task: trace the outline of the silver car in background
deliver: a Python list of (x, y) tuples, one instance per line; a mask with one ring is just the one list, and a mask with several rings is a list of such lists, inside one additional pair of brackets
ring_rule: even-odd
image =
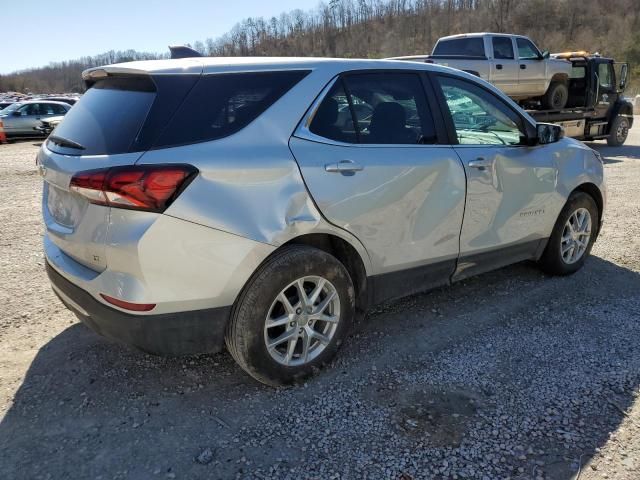
[(41, 121), (57, 116), (65, 115), (71, 108), (70, 104), (56, 101), (30, 100), (31, 101), (17, 102), (12, 104), (0, 111), (0, 121), (2, 121), (7, 137), (39, 136), (43, 133), (36, 128), (42, 125)]
[(396, 61), (289, 58), (194, 58), (119, 64), (85, 71), (87, 92), (39, 150), (37, 162), (44, 179), (43, 202), (45, 263), (55, 293), (83, 322), (100, 334), (157, 354), (183, 354), (218, 351), (225, 345), (241, 367), (260, 381), (274, 386), (302, 379), (333, 358), (355, 319), (375, 303), (423, 291), (519, 261), (534, 260), (549, 274), (569, 275), (582, 267), (600, 230), (606, 198), (601, 156), (581, 143), (562, 136), (560, 127), (536, 123), (503, 93), (475, 76), (441, 66)]

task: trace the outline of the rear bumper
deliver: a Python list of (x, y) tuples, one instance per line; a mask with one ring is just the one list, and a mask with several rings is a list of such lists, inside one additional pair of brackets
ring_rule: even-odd
[(231, 310), (231, 306), (175, 313), (168, 313), (153, 315), (134, 315), (110, 308), (96, 300), (92, 295), (72, 283), (61, 275), (47, 262), (46, 269), (54, 291), (65, 305), (76, 314), (83, 323), (102, 336), (128, 344), (150, 353), (162, 355), (181, 355), (201, 353), (213, 353), (221, 350), (224, 343), (224, 333)]

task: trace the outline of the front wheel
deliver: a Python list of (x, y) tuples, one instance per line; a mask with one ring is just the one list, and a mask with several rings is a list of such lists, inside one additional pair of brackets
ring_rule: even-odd
[(629, 130), (629, 120), (625, 117), (621, 116), (617, 116), (611, 124), (610, 129), (610, 133), (607, 139), (607, 144), (610, 146), (620, 146), (624, 144), (627, 138)]
[(225, 338), (228, 350), (243, 369), (260, 382), (275, 386), (287, 384), (306, 378), (333, 358), (348, 332), (354, 317), (355, 307), (355, 296), (352, 281), (343, 264), (330, 254), (316, 248), (300, 245), (293, 245), (284, 248), (267, 260), (247, 283), (234, 308)]
[(596, 237), (599, 223), (599, 214), (597, 206), (593, 198), (584, 192), (573, 192), (559, 216), (545, 250), (539, 261), (540, 268), (546, 273), (554, 275), (568, 275), (574, 273), (582, 267), (591, 250)]

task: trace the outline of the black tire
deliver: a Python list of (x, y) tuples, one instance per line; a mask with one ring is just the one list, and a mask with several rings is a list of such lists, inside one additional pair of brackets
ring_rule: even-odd
[[(290, 245), (278, 251), (261, 266), (247, 283), (234, 306), (225, 337), (227, 348), (235, 360), (246, 372), (259, 381), (268, 385), (277, 386), (289, 384), (307, 378), (333, 358), (351, 328), (355, 313), (355, 294), (352, 281), (344, 265), (333, 256), (319, 249), (302, 245)], [(307, 276), (318, 276), (329, 281), (337, 293), (340, 304), (340, 318), (332, 337), (318, 356), (305, 364), (294, 366), (287, 366), (275, 360), (267, 348), (265, 334), (265, 322), (272, 306), (281, 291), (298, 279)]]
[(559, 110), (565, 107), (567, 103), (569, 95), (568, 86), (566, 82), (559, 81), (551, 82), (551, 83), (547, 91), (541, 100), (544, 109), (555, 110)]
[(610, 133), (607, 139), (607, 144), (610, 146), (620, 146), (624, 144), (628, 136), (629, 128), (629, 122), (628, 118), (621, 116), (617, 116), (611, 123), (610, 128)]
[[(541, 269), (546, 273), (553, 275), (567, 275), (572, 274), (579, 270), (583, 265), (590, 252), (597, 235), (599, 223), (599, 212), (595, 201), (589, 194), (582, 192), (574, 192), (570, 196), (559, 216), (557, 220), (544, 252), (538, 263)], [(591, 221), (591, 234), (586, 249), (580, 258), (574, 263), (567, 263), (561, 254), (562, 237), (565, 226), (572, 214), (582, 208), (587, 209), (590, 215)]]

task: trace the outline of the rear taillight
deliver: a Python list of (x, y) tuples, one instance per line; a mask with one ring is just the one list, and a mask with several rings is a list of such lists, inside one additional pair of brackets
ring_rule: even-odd
[(163, 212), (186, 186), (197, 173), (195, 167), (188, 165), (139, 165), (87, 171), (74, 175), (70, 183), (70, 190), (80, 194), (87, 198), (91, 203), (113, 207), (159, 212)]

